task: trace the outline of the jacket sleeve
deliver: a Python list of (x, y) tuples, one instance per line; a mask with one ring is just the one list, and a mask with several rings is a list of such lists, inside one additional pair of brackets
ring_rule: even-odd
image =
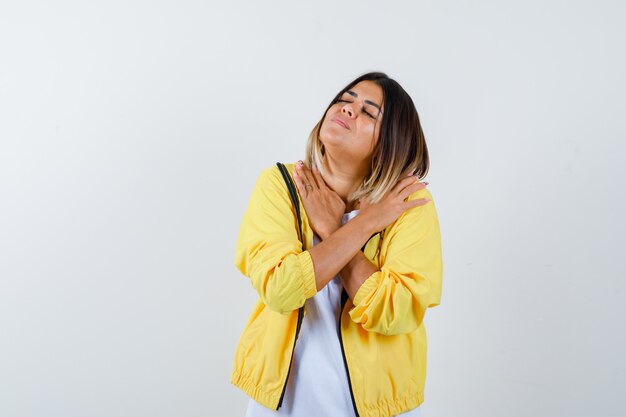
[(382, 243), (380, 270), (376, 271), (365, 280), (353, 298), (354, 306), (349, 312), (351, 319), (362, 326), (364, 330), (388, 335), (394, 335), (412, 332), (420, 326), (427, 308), (439, 305), (441, 296), (443, 267), (441, 242), (438, 218), (432, 196), (426, 188), (415, 192), (409, 196), (409, 200), (427, 197), (432, 200), (426, 204), (406, 210), (388, 229)]
[(312, 259), (308, 251), (304, 251), (298, 235), (295, 213), (284, 179), (276, 165), (262, 170), (254, 186), (240, 228), (236, 245), (235, 266), (246, 276), (250, 278), (252, 285), (265, 305), (272, 310), (284, 314), (303, 306), (306, 300), (316, 294), (317, 290)]

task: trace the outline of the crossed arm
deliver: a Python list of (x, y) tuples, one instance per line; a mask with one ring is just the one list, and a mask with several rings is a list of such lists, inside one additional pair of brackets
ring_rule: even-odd
[[(328, 235), (320, 236), (321, 242), (304, 251), (295, 231), (289, 196), (280, 186), (282, 178), (268, 169), (261, 177), (254, 189), (242, 222), (236, 248), (235, 265), (250, 281), (267, 307), (284, 315), (300, 307), (338, 273), (353, 303), (349, 313), (351, 319), (365, 330), (388, 335), (407, 333), (415, 330), (421, 324), (426, 308), (438, 305), (441, 297), (442, 265), (441, 243), (438, 220), (434, 202), (408, 210), (386, 229), (379, 256), (381, 269), (376, 269), (360, 250), (373, 232), (366, 219), (358, 215)], [(410, 198), (432, 195), (425, 189), (414, 193)]]
[(323, 240), (309, 250), (314, 266), (317, 291), (321, 290), (338, 272), (343, 284), (351, 300), (364, 281), (378, 269), (368, 260), (360, 249), (371, 236), (372, 232), (367, 226), (366, 220), (357, 216), (331, 233), (324, 233), (319, 237)]

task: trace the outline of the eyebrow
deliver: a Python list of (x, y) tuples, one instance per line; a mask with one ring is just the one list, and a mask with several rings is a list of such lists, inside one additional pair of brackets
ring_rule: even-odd
[[(381, 107), (377, 104), (365, 98), (364, 103), (371, 105), (375, 107), (382, 113)], [(356, 98), (358, 97), (358, 94), (351, 90), (349, 90), (345, 92)]]

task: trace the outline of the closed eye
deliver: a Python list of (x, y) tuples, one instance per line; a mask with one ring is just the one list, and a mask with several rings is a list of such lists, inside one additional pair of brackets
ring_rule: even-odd
[[(375, 117), (369, 113), (363, 108), (363, 112), (368, 116), (373, 119), (376, 119), (376, 117)], [(346, 100), (340, 99), (336, 101), (339, 102), (340, 102), (353, 103), (351, 102)]]

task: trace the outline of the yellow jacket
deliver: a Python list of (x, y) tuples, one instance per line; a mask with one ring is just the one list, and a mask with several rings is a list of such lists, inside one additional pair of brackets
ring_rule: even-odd
[[(339, 336), (356, 415), (360, 417), (389, 417), (412, 409), (423, 403), (426, 374), (427, 340), (423, 319), (426, 308), (440, 305), (443, 266), (439, 225), (433, 197), (426, 188), (410, 194), (409, 200), (426, 197), (432, 200), (425, 205), (409, 209), (383, 231), (372, 236), (363, 249), (364, 254), (379, 269), (365, 280), (351, 301), (343, 289)], [(234, 355), (234, 368), (230, 381), (259, 403), (271, 409), (278, 409), (282, 402), (296, 340), (305, 311), (305, 300), (317, 294), (312, 259), (299, 240), (297, 221), (288, 190), (278, 167), (274, 165), (261, 171), (254, 187), (240, 227), (234, 264), (250, 280), (259, 297), (242, 332)], [(305, 248), (312, 248), (313, 234), (304, 207), (299, 200)], [(287, 163), (286, 167), (293, 178), (295, 163)]]

